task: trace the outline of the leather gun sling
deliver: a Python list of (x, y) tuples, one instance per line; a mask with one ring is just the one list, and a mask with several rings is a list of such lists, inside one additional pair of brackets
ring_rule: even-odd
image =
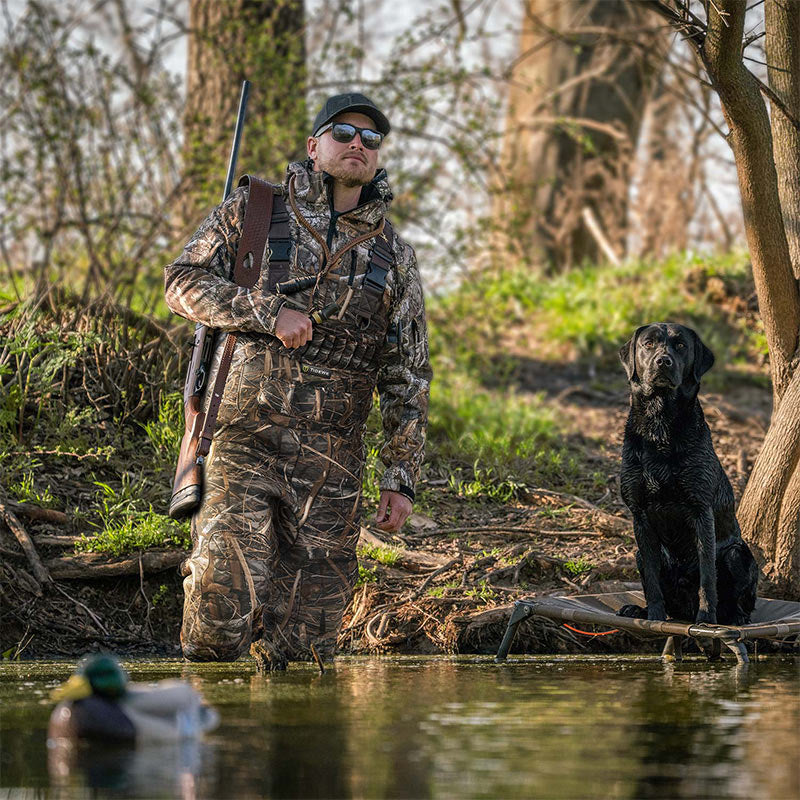
[[(239, 186), (249, 183), (250, 188), (241, 238), (238, 247), (233, 273), (234, 282), (241, 287), (252, 288), (258, 282), (264, 250), (268, 236), (274, 223), (273, 211), (278, 211), (276, 200), (281, 200), (280, 205), (286, 219), (284, 232), (288, 239), (288, 218), (282, 198), (275, 198), (271, 186), (264, 181), (253, 176), (244, 175), (239, 182)], [(224, 348), (196, 453), (196, 459), (204, 459), (210, 449), (219, 409), (237, 338), (237, 334), (229, 333), (226, 338)], [(285, 267), (288, 274), (288, 256)]]

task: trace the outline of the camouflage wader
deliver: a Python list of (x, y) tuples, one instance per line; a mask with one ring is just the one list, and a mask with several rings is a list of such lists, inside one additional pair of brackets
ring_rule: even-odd
[[(181, 639), (185, 656), (195, 660), (233, 660), (246, 651), (253, 637), (257, 635), (275, 663), (309, 657), (312, 643), (323, 657), (330, 656), (357, 577), (356, 544), (358, 540), (364, 458), (363, 431), (377, 385), (386, 440), (380, 454), (386, 466), (380, 487), (412, 496), (423, 454), (430, 376), (422, 292), (413, 250), (396, 236), (391, 243), (395, 262), (381, 291), (369, 291), (370, 238), (350, 250), (317, 285), (286, 298), (267, 291), (269, 265), (265, 256), (259, 284), (247, 290), (229, 280), (248, 195), (243, 186), (212, 212), (175, 262), (166, 268), (166, 299), (171, 310), (220, 330), (240, 330), (206, 466), (204, 499), (192, 522), (193, 551), (186, 565), (184, 618)], [(289, 278), (317, 274), (333, 254), (379, 226), (392, 198), (383, 169), (365, 189), (358, 208), (340, 215), (332, 228), (327, 176), (298, 163), (289, 165), (287, 184), (275, 190), (286, 197), (293, 243)], [(279, 309), (286, 303), (304, 313), (336, 301), (343, 309), (341, 318), (315, 324), (313, 339), (303, 347), (288, 351), (273, 334)], [(213, 381), (221, 351), (219, 346), (209, 381)]]

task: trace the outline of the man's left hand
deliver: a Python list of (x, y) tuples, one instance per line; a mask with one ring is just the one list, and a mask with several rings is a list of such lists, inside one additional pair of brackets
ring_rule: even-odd
[(375, 518), (375, 522), (381, 530), (388, 532), (398, 532), (411, 513), (413, 506), (412, 501), (402, 493), (385, 490), (381, 491), (379, 507)]

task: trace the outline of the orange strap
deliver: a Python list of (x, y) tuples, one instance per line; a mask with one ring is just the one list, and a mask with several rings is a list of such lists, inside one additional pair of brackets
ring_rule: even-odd
[(590, 636), (598, 636), (607, 635), (619, 632), (619, 629), (614, 629), (606, 631), (600, 632), (589, 632), (578, 629), (566, 623), (562, 623), (562, 625), (570, 630), (579, 634)]

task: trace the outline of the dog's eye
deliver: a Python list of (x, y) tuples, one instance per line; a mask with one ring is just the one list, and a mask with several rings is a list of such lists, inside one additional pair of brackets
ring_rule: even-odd
[(645, 340), (643, 343), (646, 348), (651, 348), (654, 346), (654, 342), (651, 340)]
[(685, 349), (685, 345), (683, 342), (679, 342), (675, 345), (676, 349)]

